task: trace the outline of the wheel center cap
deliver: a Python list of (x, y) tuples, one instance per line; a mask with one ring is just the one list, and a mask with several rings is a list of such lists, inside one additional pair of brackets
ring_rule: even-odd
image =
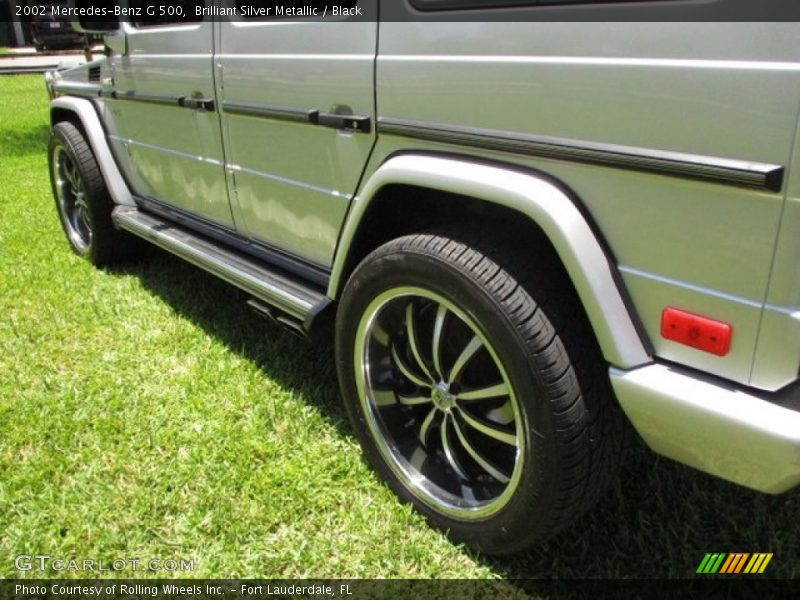
[(455, 406), (456, 399), (455, 395), (451, 394), (449, 390), (449, 386), (445, 383), (437, 383), (432, 389), (431, 398), (435, 407), (440, 410), (444, 411), (448, 411)]

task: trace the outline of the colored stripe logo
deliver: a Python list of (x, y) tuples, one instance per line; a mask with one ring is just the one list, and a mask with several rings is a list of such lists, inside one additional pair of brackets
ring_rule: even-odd
[(699, 574), (762, 574), (773, 557), (773, 553), (706, 553), (696, 571)]

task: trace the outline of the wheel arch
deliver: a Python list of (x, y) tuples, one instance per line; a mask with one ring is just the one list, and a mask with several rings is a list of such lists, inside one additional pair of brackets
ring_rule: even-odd
[(370, 177), (354, 200), (343, 229), (332, 268), (327, 295), (337, 298), (351, 272), (364, 256), (379, 245), (395, 237), (460, 220), (466, 215), (492, 226), (539, 234), (551, 247), (567, 274), (581, 302), (606, 360), (615, 367), (627, 369), (651, 362), (647, 342), (640, 334), (614, 266), (589, 221), (567, 191), (561, 186), (540, 175), (514, 167), (483, 162), (461, 157), (406, 153), (388, 158)]
[(104, 128), (93, 102), (87, 99), (70, 96), (61, 96), (51, 101), (50, 110), (51, 126), (63, 121), (69, 121), (77, 125), (86, 138), (94, 154), (104, 180), (114, 203), (135, 206), (135, 203), (128, 187), (117, 165), (107, 141)]

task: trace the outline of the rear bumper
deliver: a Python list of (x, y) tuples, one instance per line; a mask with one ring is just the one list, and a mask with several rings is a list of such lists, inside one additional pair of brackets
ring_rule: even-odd
[(715, 378), (677, 367), (660, 364), (653, 364), (628, 371), (611, 369), (610, 378), (620, 404), (634, 427), (655, 452), (719, 477), (753, 489), (768, 493), (780, 493), (800, 484), (800, 382), (778, 393), (764, 393), (727, 383)]

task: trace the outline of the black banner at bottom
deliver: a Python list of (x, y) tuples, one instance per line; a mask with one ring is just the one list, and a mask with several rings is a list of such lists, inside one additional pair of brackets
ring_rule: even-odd
[(213, 600), (273, 600), (289, 598), (362, 600), (399, 599), (428, 600), (473, 599), (510, 600), (533, 598), (540, 599), (673, 597), (677, 594), (702, 594), (706, 597), (749, 598), (755, 593), (789, 593), (796, 588), (797, 582), (792, 580), (703, 578), (695, 580), (438, 580), (387, 579), (367, 580), (343, 579), (313, 580), (263, 580), (137, 579), (125, 580), (103, 579), (84, 580), (78, 579), (0, 579), (0, 600), (58, 599), (63, 600), (128, 600), (137, 599), (170, 600), (208, 599)]

